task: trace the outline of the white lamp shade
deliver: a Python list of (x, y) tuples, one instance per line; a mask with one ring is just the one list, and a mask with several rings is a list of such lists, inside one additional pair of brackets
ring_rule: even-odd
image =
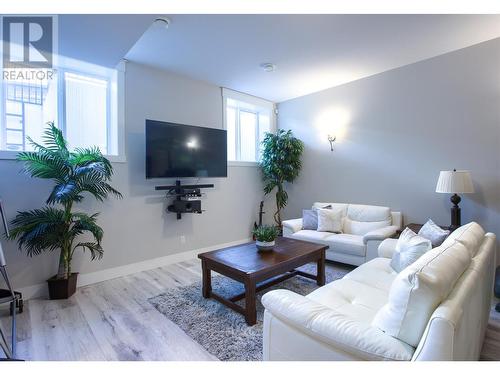
[(436, 193), (473, 193), (474, 191), (471, 176), (469, 171), (463, 170), (461, 171), (441, 171), (439, 177), (436, 188)]

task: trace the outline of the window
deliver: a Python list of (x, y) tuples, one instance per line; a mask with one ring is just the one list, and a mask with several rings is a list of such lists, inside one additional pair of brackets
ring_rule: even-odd
[(37, 142), (42, 142), (46, 123), (53, 121), (63, 132), (71, 148), (98, 146), (103, 154), (110, 156), (112, 161), (123, 159), (122, 146), (119, 135), (123, 132), (118, 128), (119, 117), (118, 108), (118, 83), (121, 78), (119, 70), (100, 67), (93, 68), (83, 63), (66, 68), (58, 68), (51, 77), (43, 80), (11, 78), (7, 75), (1, 83), (0, 149), (1, 157), (14, 157), (20, 151), (31, 151), (32, 147), (27, 140), (27, 135)]
[(88, 145), (93, 145), (98, 146), (103, 153), (107, 154), (108, 146), (108, 137), (107, 133), (109, 118), (109, 84), (107, 79), (95, 78), (79, 74), (64, 72), (64, 94), (65, 112), (66, 136), (69, 144), (73, 147), (84, 147)]
[(261, 148), (261, 144), (266, 132), (270, 132), (274, 131), (274, 104), (270, 102), (244, 94), (225, 89), (223, 89), (224, 107), (224, 116), (225, 128), (227, 131), (228, 160), (231, 162), (246, 162), (255, 163), (260, 160)]
[(46, 122), (50, 121), (57, 120), (57, 107), (56, 103), (57, 81), (57, 76), (50, 80), (40, 80), (28, 79), (6, 80), (3, 82), (4, 114), (0, 134), (0, 146), (2, 150), (19, 152), (17, 151), (32, 150), (31, 146), (27, 143), (26, 136), (31, 136), (35, 142), (39, 142), (43, 133), (43, 129)]

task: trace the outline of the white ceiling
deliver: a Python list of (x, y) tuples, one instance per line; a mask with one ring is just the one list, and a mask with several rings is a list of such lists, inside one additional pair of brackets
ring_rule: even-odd
[(151, 24), (155, 17), (151, 15), (58, 15), (58, 53), (63, 56), (107, 67), (115, 67)]
[[(150, 27), (126, 55), (128, 60), (152, 66), (278, 102), (318, 91), (485, 41), (500, 36), (500, 15), (171, 15), (172, 22), (169, 28)], [(275, 72), (267, 73), (258, 67), (262, 62), (272, 62), (278, 66)], [(131, 20), (121, 23), (117, 35), (135, 23)]]

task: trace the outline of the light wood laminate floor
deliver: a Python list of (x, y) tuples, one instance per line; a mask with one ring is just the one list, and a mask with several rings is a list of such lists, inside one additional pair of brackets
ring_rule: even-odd
[[(180, 328), (166, 318), (146, 300), (161, 293), (167, 288), (191, 283), (201, 278), (201, 268), (198, 260), (193, 260), (134, 274), (79, 288), (74, 296), (67, 300), (52, 301), (43, 299), (35, 299), (27, 301), (24, 312), (18, 316), (18, 357), (29, 360), (217, 360), (211, 354), (185, 334)], [(6, 331), (10, 325), (6, 310), (2, 310), (0, 314), (3, 327)]]
[[(150, 270), (80, 288), (69, 300), (52, 301), (44, 299), (35, 299), (25, 302), (25, 312), (18, 316), (18, 357), (28, 360), (217, 360), (202, 347), (189, 337), (177, 326), (157, 311), (147, 300), (170, 287), (189, 284), (201, 278), (201, 269), (198, 259), (192, 260)], [(500, 360), (500, 314), (492, 310), (482, 354), (482, 359), (493, 360)], [(0, 310), (0, 321), (6, 331), (9, 327), (8, 310)]]
[(496, 303), (494, 303), (491, 309), (489, 322), (488, 327), (486, 331), (485, 338), (481, 354), (481, 360), (487, 360), (500, 361), (500, 313), (496, 312), (494, 307)]

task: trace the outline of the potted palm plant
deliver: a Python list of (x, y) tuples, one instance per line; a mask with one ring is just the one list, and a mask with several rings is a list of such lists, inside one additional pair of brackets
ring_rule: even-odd
[(253, 230), (253, 234), (256, 240), (256, 247), (260, 250), (266, 251), (267, 250), (272, 250), (275, 245), (275, 240), (279, 232), (276, 226), (262, 225)]
[(49, 293), (50, 299), (62, 299), (70, 297), (76, 291), (77, 273), (72, 273), (71, 264), (74, 253), (78, 250), (89, 251), (92, 261), (103, 257), (102, 239), (104, 230), (97, 224), (97, 213), (91, 215), (73, 210), (73, 205), (84, 200), (84, 193), (89, 193), (99, 201), (103, 201), (111, 194), (121, 199), (122, 195), (109, 184), (113, 173), (112, 165), (101, 153), (97, 147), (77, 149), (73, 152), (68, 150), (67, 143), (61, 131), (53, 123), (49, 124), (44, 136), (44, 144), (39, 144), (28, 138), (35, 151), (18, 153), (17, 160), (24, 163), (24, 172), (33, 177), (53, 180), (55, 184), (43, 208), (20, 212), (11, 222), (13, 228), (10, 234), (10, 239), (17, 239), (20, 250), (24, 248), (30, 257), (49, 251), (59, 251), (59, 266), (57, 274), (48, 280)]
[(267, 132), (262, 142), (263, 148), (260, 164), (264, 185), (264, 194), (269, 194), (276, 188), (276, 210), (274, 214), (274, 219), (278, 227), (281, 228), (281, 211), (286, 205), (289, 198), (284, 186), (285, 182), (292, 183), (299, 174), (301, 167), (301, 156), (304, 149), (304, 145), (302, 141), (294, 137), (291, 130), (287, 130), (280, 129), (276, 134), (268, 133)]

